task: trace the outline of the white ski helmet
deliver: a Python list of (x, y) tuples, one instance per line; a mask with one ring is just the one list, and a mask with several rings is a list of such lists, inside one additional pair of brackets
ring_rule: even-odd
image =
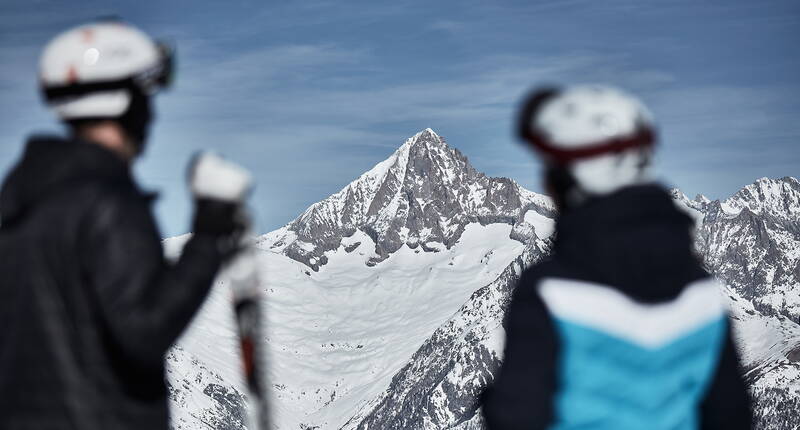
[(92, 118), (114, 118), (123, 116), (131, 105), (136, 92), (148, 96), (169, 85), (172, 72), (172, 55), (165, 45), (157, 42), (138, 29), (121, 21), (105, 21), (80, 26), (66, 31), (57, 36), (46, 46), (40, 59), (40, 86), (45, 100), (61, 119), (68, 121)]
[(656, 137), (652, 116), (642, 103), (635, 98), (617, 89), (601, 86), (576, 86), (563, 89), (546, 88), (536, 91), (528, 98), (522, 109), (518, 125), (519, 134), (527, 142), (534, 147), (549, 165), (566, 169), (580, 190), (590, 195), (602, 195), (611, 193), (623, 187), (652, 181), (650, 169), (650, 160)]

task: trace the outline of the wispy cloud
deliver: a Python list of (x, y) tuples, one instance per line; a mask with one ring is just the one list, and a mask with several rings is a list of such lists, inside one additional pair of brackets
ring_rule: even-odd
[(428, 28), (435, 31), (440, 31), (451, 34), (456, 34), (462, 31), (470, 29), (468, 25), (462, 22), (458, 22), (453, 20), (448, 20), (444, 19), (435, 21), (431, 24), (430, 24)]
[(409, 135), (429, 125), (442, 133), (481, 169), (492, 175), (508, 176), (535, 188), (535, 163), (520, 145), (511, 145), (511, 123), (519, 98), (533, 84), (605, 83), (624, 87), (641, 96), (656, 114), (663, 129), (662, 164), (687, 191), (732, 190), (746, 176), (783, 175), (800, 162), (792, 149), (797, 142), (800, 83), (795, 72), (798, 61), (788, 54), (800, 28), (796, 2), (778, 0), (767, 5), (738, 2), (708, 5), (685, 2), (652, 5), (630, 0), (603, 2), (580, 0), (511, 3), (470, 0), (455, 2), (340, 2), (333, 0), (253, 3), (248, 1), (192, 3), (111, 3), (89, 0), (78, 5), (54, 0), (14, 1), (0, 3), (0, 148), (0, 167), (7, 167), (27, 132), (55, 122), (39, 103), (34, 71), (40, 48), (56, 31), (101, 14), (116, 12), (157, 35), (172, 37), (179, 47), (177, 86), (157, 101), (159, 117), (148, 154), (140, 169), (141, 177), (167, 192), (158, 213), (168, 222), (168, 234), (181, 233), (187, 213), (181, 165), (198, 147), (212, 148), (244, 163), (256, 172), (263, 230), (273, 228), (348, 182), (390, 154)]

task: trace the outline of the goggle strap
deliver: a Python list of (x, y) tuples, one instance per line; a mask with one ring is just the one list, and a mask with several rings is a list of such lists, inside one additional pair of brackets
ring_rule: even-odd
[(629, 137), (618, 138), (587, 145), (578, 148), (570, 149), (557, 148), (554, 144), (539, 134), (535, 134), (528, 136), (528, 142), (537, 149), (542, 152), (553, 161), (559, 164), (568, 164), (577, 160), (595, 157), (603, 154), (621, 152), (628, 149), (639, 147), (653, 146), (656, 142), (655, 133), (653, 129), (649, 127), (641, 127), (637, 133)]

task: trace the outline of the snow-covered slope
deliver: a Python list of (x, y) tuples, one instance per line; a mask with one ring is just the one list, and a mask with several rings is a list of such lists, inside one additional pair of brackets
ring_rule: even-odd
[(782, 315), (774, 316), (765, 315), (756, 310), (752, 303), (739, 295), (733, 288), (727, 287), (726, 292), (731, 299), (731, 314), (743, 364), (746, 372), (746, 379), (756, 402), (754, 412), (757, 429), (800, 429), (800, 418), (797, 414), (800, 409), (800, 325)]
[[(329, 255), (329, 264), (317, 273), (309, 272), (307, 267), (292, 268), (294, 275), (286, 279), (286, 271), (276, 271), (266, 277), (272, 290), (269, 294), (270, 340), (277, 372), (272, 380), (281, 386), (278, 396), (292, 413), (278, 421), (291, 425), (300, 422), (334, 428), (341, 424), (342, 417), (349, 415), (363, 399), (377, 395), (395, 373), (435, 329), (477, 289), (495, 279), (507, 264), (521, 252), (523, 245), (508, 238), (511, 227), (503, 224), (488, 225), (470, 224), (465, 229), (460, 241), (449, 250), (435, 243), (442, 251), (429, 253), (403, 246), (376, 267), (370, 267), (365, 264), (373, 245), (367, 236), (356, 238), (362, 243), (348, 253), (345, 245)], [(272, 268), (280, 267), (274, 262)]]
[(519, 257), (510, 263), (495, 281), (475, 291), (466, 303), (459, 308), (452, 317), (435, 331), (396, 374), (387, 388), (363, 407), (349, 419), (344, 428), (368, 429), (373, 428), (389, 429), (468, 428), (472, 425), (479, 425), (480, 418), (475, 416), (479, 407), (477, 400), (480, 393), (492, 379), (501, 362), (504, 333), (502, 326), (503, 315), (515, 283), (524, 268), (546, 255), (550, 245), (549, 241), (536, 240), (531, 242)]
[[(509, 179), (487, 177), (471, 167), (465, 157), (428, 128), (409, 139), (395, 153), (336, 194), (312, 206), (286, 227), (258, 238), (268, 320), (266, 339), (271, 351), (270, 380), (273, 384), (275, 423), (282, 429), (320, 428), (479, 429), (481, 424), (476, 395), (491, 381), (502, 357), (502, 316), (521, 268), (547, 255), (555, 210), (547, 198), (525, 190)], [(798, 181), (790, 177), (778, 180), (760, 179), (727, 200), (690, 199), (676, 190), (674, 200), (698, 220), (697, 247), (708, 267), (724, 281), (751, 386), (757, 399), (758, 428), (796, 428), (800, 423), (789, 411), (800, 399), (800, 327), (797, 323), (800, 260)], [(239, 373), (232, 314), (223, 276), (189, 331), (169, 357), (174, 428), (244, 428), (242, 384)], [(177, 252), (183, 238), (167, 241), (168, 251)]]

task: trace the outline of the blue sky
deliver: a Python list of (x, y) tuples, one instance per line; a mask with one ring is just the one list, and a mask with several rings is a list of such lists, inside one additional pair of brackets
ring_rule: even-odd
[(162, 193), (156, 210), (164, 236), (187, 232), (191, 208), (184, 182), (185, 164), (194, 150), (214, 149), (254, 170), (259, 184), (251, 202), (257, 214), (257, 231), (267, 232), (291, 220), (311, 204), (335, 192), (393, 152), (408, 136), (430, 126), (465, 154), (478, 169), (493, 176), (509, 176), (532, 190), (540, 190), (537, 162), (511, 135), (511, 120), (520, 97), (536, 83), (605, 83), (620, 86), (640, 96), (656, 115), (663, 135), (658, 167), (664, 180), (692, 195), (701, 192), (713, 198), (725, 197), (759, 177), (800, 176), (800, 55), (800, 1), (737, 2), (545, 1), (346, 2), (342, 1), (198, 1), (74, 1), (4, 1), (0, 6), (0, 167), (4, 174), (19, 155), (25, 137), (33, 131), (60, 129), (39, 102), (34, 74), (40, 49), (57, 32), (98, 16), (117, 15), (153, 34), (169, 39), (178, 49), (177, 85), (157, 100), (158, 118), (147, 153), (135, 171), (143, 184)]

